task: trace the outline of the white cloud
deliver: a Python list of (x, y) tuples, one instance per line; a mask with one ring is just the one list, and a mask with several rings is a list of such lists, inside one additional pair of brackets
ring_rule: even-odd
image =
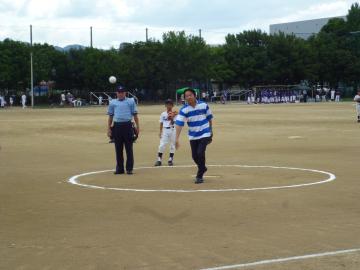
[(273, 23), (282, 23), (295, 21), (312, 19), (323, 18), (338, 16), (342, 16), (346, 15), (349, 8), (352, 2), (353, 1), (332, 1), (334, 2), (324, 3), (313, 5), (307, 8), (285, 16), (280, 18), (275, 19)]
[(3, 12), (12, 12), (17, 10), (23, 6), (27, 1), (25, 0), (15, 0), (17, 1), (9, 0), (4, 0), (0, 1), (0, 11)]
[(114, 14), (115, 18), (117, 18), (120, 20), (124, 20), (129, 18), (135, 14), (136, 14), (136, 9), (128, 4), (127, 1), (123, 0), (109, 0), (107, 1), (97, 1), (96, 4), (96, 8), (97, 8), (99, 12), (100, 10), (99, 15), (103, 17), (107, 17), (110, 14)]
[(270, 24), (274, 24), (292, 22), (298, 21), (315, 19), (331, 17), (342, 16), (348, 15), (347, 14), (353, 1), (352, 0), (348, 1), (340, 0), (330, 2), (311, 5), (304, 9), (296, 10), (292, 12), (290, 10), (287, 15), (276, 17), (268, 18), (263, 20), (261, 19), (254, 20), (242, 25), (241, 30), (252, 29), (260, 29), (268, 33)]
[(63, 3), (67, 1), (57, 2), (52, 3), (51, 1), (49, 1), (45, 2), (41, 0), (33, 0), (31, 1), (30, 1), (24, 5), (25, 16), (29, 16), (30, 18), (35, 19), (40, 18), (38, 19), (48, 18), (52, 18), (56, 13), (56, 11), (59, 7), (59, 3)]
[(346, 15), (353, 1), (343, 0), (302, 0), (287, 2), (280, 0), (273, 0), (265, 2), (258, 0), (247, 1), (225, 0), (214, 0), (210, 1), (200, 0), (80, 0), (0, 0), (0, 40), (8, 37), (16, 40), (29, 41), (29, 25), (33, 24), (34, 42), (45, 42), (56, 45), (64, 46), (70, 44), (77, 44), (88, 45), (90, 37), (89, 28), (93, 25), (93, 39), (95, 47), (108, 48), (112, 46), (116, 47), (122, 42), (145, 41), (145, 28), (149, 28), (149, 34), (151, 38), (161, 39), (162, 33), (172, 30), (178, 31), (184, 30), (189, 34), (197, 35), (199, 27), (203, 29), (202, 36), (211, 44), (223, 43), (226, 33), (238, 33), (244, 30), (261, 29), (267, 32), (270, 24), (343, 15)]

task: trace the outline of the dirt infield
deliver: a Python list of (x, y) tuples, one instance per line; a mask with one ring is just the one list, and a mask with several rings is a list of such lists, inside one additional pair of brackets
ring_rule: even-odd
[[(114, 149), (106, 137), (106, 108), (52, 109), (7, 109), (0, 112), (0, 269), (157, 269), (242, 269), (261, 270), (265, 269), (284, 270), (314, 269), (319, 270), (360, 269), (360, 185), (359, 181), (360, 125), (355, 122), (355, 108), (352, 103), (328, 104), (257, 105), (210, 105), (214, 114), (214, 140), (207, 150), (207, 161), (210, 165), (205, 183), (199, 186), (192, 183), (196, 168), (181, 166), (193, 165), (186, 133), (182, 134), (181, 147), (175, 156), (175, 168), (150, 168), (155, 161), (158, 144), (158, 119), (163, 106), (140, 106), (141, 135), (135, 146), (135, 175), (117, 175), (107, 172), (85, 176), (78, 179), (80, 183), (108, 188), (148, 189), (156, 192), (141, 192), (86, 188), (68, 183), (69, 177), (83, 173), (114, 169)], [(238, 165), (285, 167), (311, 169), (329, 172), (336, 176), (335, 181), (315, 185), (290, 188), (223, 192), (222, 189), (249, 189), (307, 184), (324, 180), (329, 176), (317, 172), (259, 167), (237, 167)], [(245, 265), (256, 262), (344, 250), (356, 249), (352, 252), (256, 265)], [(220, 192), (157, 192), (164, 189), (177, 190), (216, 189)]]

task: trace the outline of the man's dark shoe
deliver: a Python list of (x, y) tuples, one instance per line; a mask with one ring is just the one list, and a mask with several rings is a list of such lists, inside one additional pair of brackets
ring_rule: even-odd
[(171, 160), (169, 160), (168, 163), (169, 166), (173, 166), (173, 161)]
[(153, 165), (157, 167), (157, 166), (161, 166), (162, 164), (162, 162), (160, 161), (156, 161), (157, 162)]
[(124, 174), (125, 172), (121, 170), (115, 170), (114, 173), (116, 175), (120, 174)]
[(132, 175), (133, 173), (133, 171), (127, 171), (128, 176), (129, 175)]
[(204, 182), (203, 178), (197, 177), (196, 176), (195, 184), (200, 184)]

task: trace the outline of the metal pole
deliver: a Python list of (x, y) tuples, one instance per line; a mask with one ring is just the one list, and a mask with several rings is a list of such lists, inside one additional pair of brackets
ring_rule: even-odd
[(146, 28), (146, 42), (148, 42), (148, 28)]
[(92, 25), (90, 28), (90, 47), (93, 48), (93, 40), (92, 29)]
[(199, 29), (199, 37), (202, 38), (202, 31), (203, 30)]
[(33, 82), (34, 84), (33, 75), (33, 56), (32, 39), (32, 25), (30, 25), (30, 60), (31, 76), (31, 103), (32, 109), (34, 106), (34, 93)]

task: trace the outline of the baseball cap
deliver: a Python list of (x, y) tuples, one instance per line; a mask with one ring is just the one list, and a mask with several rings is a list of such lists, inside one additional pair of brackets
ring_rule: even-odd
[(125, 87), (121, 86), (118, 86), (116, 91), (119, 92), (126, 92), (126, 91)]
[(174, 104), (173, 100), (171, 99), (167, 99), (165, 102), (165, 104)]

